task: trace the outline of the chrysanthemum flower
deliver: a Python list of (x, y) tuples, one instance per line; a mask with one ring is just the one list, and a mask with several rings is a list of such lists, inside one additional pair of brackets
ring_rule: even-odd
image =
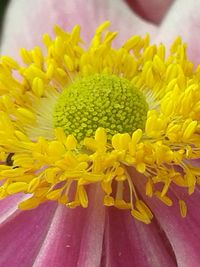
[[(198, 209), (187, 204), (196, 200), (200, 178), (200, 169), (198, 162), (200, 155), (199, 135), (200, 131), (200, 96), (199, 91), (200, 71), (187, 57), (185, 44), (178, 36), (168, 49), (161, 43), (152, 45), (149, 35), (133, 35), (119, 46), (113, 45), (117, 32), (109, 30), (110, 21), (105, 21), (97, 27), (91, 40), (82, 38), (80, 25), (75, 25), (71, 31), (66, 31), (58, 26), (54, 26), (54, 38), (45, 33), (42, 38), (45, 49), (36, 46), (29, 50), (21, 47), (20, 52), (21, 60), (15, 61), (12, 57), (4, 56), (0, 57), (0, 177), (1, 181), (0, 198), (5, 206), (2, 213), (5, 217), (13, 212), (10, 198), (18, 201), (17, 221), (14, 225), (15, 232), (28, 232), (30, 236), (36, 231), (35, 240), (25, 240), (25, 246), (33, 246), (30, 261), (20, 254), (19, 259), (9, 261), (5, 254), (13, 251), (9, 233), (15, 216), (1, 227), (6, 243), (2, 264), (17, 266), (28, 266), (35, 261), (35, 266), (47, 266), (51, 256), (53, 256), (52, 266), (86, 266), (90, 267), (103, 266), (128, 266), (176, 266), (176, 257), (181, 266), (185, 266), (180, 257), (179, 242), (188, 241), (182, 236), (173, 236), (176, 241), (170, 240), (180, 221), (186, 221), (187, 209)], [(143, 236), (142, 253), (140, 251), (138, 236)], [(120, 239), (122, 243), (118, 244), (117, 235), (123, 235)], [(40, 246), (41, 251), (38, 257), (34, 259)], [(43, 227), (37, 227), (38, 217)], [(194, 263), (198, 256), (193, 251)], [(34, 218), (26, 215), (36, 212)], [(51, 254), (55, 244), (56, 253)], [(109, 215), (105, 216), (105, 207), (109, 207), (106, 211)], [(145, 228), (143, 224), (150, 224), (149, 228)], [(47, 240), (42, 244), (45, 234)], [(33, 210), (28, 213), (21, 210)], [(49, 217), (53, 218), (50, 225)], [(42, 238), (37, 240), (39, 234)]]

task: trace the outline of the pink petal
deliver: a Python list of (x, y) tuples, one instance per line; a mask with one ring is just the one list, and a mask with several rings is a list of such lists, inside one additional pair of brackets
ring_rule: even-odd
[(104, 262), (102, 266), (107, 267), (119, 267), (123, 266), (130, 267), (134, 266), (145, 267), (159, 266), (166, 267), (175, 267), (176, 265), (174, 255), (170, 253), (171, 249), (166, 242), (165, 237), (161, 230), (159, 225), (154, 221), (149, 225), (145, 225), (140, 222), (138, 222), (132, 217), (128, 211), (124, 211), (113, 208), (109, 208), (107, 211), (107, 218), (105, 238), (105, 251)]
[(37, 254), (43, 240), (47, 232), (56, 208), (55, 203), (49, 203), (40, 206), (40, 207), (34, 210), (19, 213), (11, 218), (5, 223), (0, 225), (0, 267), (8, 266), (12, 267), (31, 266)]
[(160, 28), (160, 33), (156, 40), (160, 41), (170, 43), (178, 36), (182, 37), (184, 42), (188, 43), (188, 55), (190, 59), (195, 63), (200, 63), (200, 34), (199, 36), (200, 20), (199, 12), (200, 8), (200, 1), (193, 0), (187, 1), (189, 0), (178, 0), (174, 2), (174, 3)]
[(199, 248), (200, 232), (200, 218), (199, 209), (200, 193), (196, 192), (193, 196), (188, 197), (187, 202), (189, 211), (187, 217), (183, 219), (179, 213), (178, 207), (174, 205), (173, 207), (167, 207), (155, 200), (151, 200), (149, 203), (156, 217), (161, 225), (167, 236), (172, 246), (177, 259), (178, 266), (184, 267), (193, 266), (199, 266), (200, 260)]
[[(137, 187), (140, 193), (153, 212), (155, 216), (165, 233), (173, 249), (177, 262), (178, 266), (184, 267), (193, 266), (199, 266), (200, 260), (199, 248), (200, 232), (200, 216), (199, 209), (200, 195), (200, 191), (197, 189), (194, 194), (186, 197), (185, 193), (183, 191), (181, 198), (187, 203), (188, 209), (188, 214), (185, 219), (181, 217), (179, 209), (177, 202), (177, 199), (174, 194), (169, 192), (170, 196), (174, 203), (174, 206), (168, 207), (161, 202), (155, 198), (149, 198), (145, 196), (144, 187), (145, 189), (144, 183), (143, 185), (144, 177), (138, 174), (134, 181), (137, 185)], [(180, 191), (177, 191), (177, 195), (180, 195)], [(132, 169), (132, 175), (134, 172)]]
[(153, 0), (149, 1), (145, 0), (126, 0), (130, 7), (138, 14), (143, 18), (147, 20), (155, 23), (158, 24), (161, 22), (174, 0)]
[(52, 222), (45, 240), (37, 257), (34, 264), (34, 267), (44, 267), (42, 266), (55, 267), (65, 266), (74, 267), (95, 267), (100, 265), (101, 258), (105, 216), (105, 210), (102, 204), (102, 195), (98, 187), (92, 187), (90, 196), (91, 200), (89, 207), (87, 209), (79, 208), (72, 210), (65, 207), (59, 207)]
[(97, 26), (106, 20), (110, 20), (113, 28), (120, 32), (120, 37), (123, 41), (127, 38), (134, 34), (140, 34), (144, 35), (146, 32), (150, 32), (154, 36), (156, 32), (156, 27), (145, 22), (134, 14), (123, 1), (119, 0), (89, 0), (85, 1), (81, 0), (75, 0), (71, 1), (65, 0), (60, 0), (58, 5), (58, 0), (28, 0), (30, 1), (22, 0), (18, 1), (16, 0), (12, 0), (5, 19), (5, 27), (3, 33), (2, 53), (12, 56), (16, 56), (20, 47), (31, 48), (35, 45), (41, 44), (41, 35), (46, 32), (51, 34), (53, 26), (57, 24), (64, 29), (72, 30), (73, 25), (80, 24), (82, 29), (82, 35), (86, 41), (92, 36)]

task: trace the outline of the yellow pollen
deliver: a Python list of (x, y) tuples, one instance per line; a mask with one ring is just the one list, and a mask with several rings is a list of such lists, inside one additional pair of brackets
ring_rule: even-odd
[(186, 46), (179, 37), (175, 40), (166, 56), (164, 44), (154, 45), (150, 44), (149, 36), (141, 37), (136, 35), (127, 40), (117, 49), (112, 46), (112, 42), (118, 33), (108, 31), (109, 22), (104, 22), (97, 29), (90, 43), (85, 49), (80, 34), (80, 26), (75, 26), (70, 33), (56, 26), (54, 27), (55, 39), (44, 33), (43, 40), (47, 52), (36, 46), (32, 50), (20, 49), (23, 65), (6, 56), (0, 57), (0, 182), (0, 199), (19, 193), (28, 194), (29, 198), (19, 204), (19, 208), (23, 210), (32, 209), (47, 201), (55, 201), (67, 208), (81, 207), (86, 208), (92, 199), (88, 198), (88, 189), (98, 186), (104, 193), (102, 205), (115, 207), (119, 209), (127, 209), (134, 218), (146, 224), (150, 223), (153, 217), (153, 212), (148, 205), (148, 199), (153, 198), (170, 207), (177, 202), (178, 211), (183, 218), (187, 215), (187, 198), (181, 191), (186, 189), (189, 197), (200, 184), (200, 167), (197, 163), (200, 157), (200, 96), (199, 92), (200, 82), (200, 65), (195, 70), (192, 63), (187, 59)]

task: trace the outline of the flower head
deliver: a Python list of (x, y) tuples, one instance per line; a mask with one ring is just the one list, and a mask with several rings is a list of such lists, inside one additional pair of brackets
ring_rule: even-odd
[[(178, 37), (171, 46), (169, 55), (165, 56), (165, 48), (164, 44), (150, 45), (148, 34), (143, 38), (137, 35), (133, 36), (118, 48), (112, 47), (112, 42), (118, 33), (108, 31), (109, 22), (106, 21), (97, 28), (89, 46), (84, 44), (80, 36), (80, 26), (75, 26), (70, 34), (57, 26), (54, 29), (56, 37), (52, 39), (46, 34), (42, 35), (47, 52), (43, 53), (38, 46), (29, 51), (22, 48), (19, 52), (24, 63), (22, 66), (9, 57), (1, 57), (0, 141), (1, 156), (0, 175), (2, 182), (0, 189), (0, 199), (20, 192), (31, 194), (29, 198), (19, 204), (19, 209), (31, 209), (46, 201), (52, 200), (72, 208), (77, 206), (88, 207), (87, 187), (91, 184), (99, 184), (104, 194), (103, 205), (114, 206), (120, 209), (129, 209), (134, 218), (148, 224), (154, 215), (137, 191), (137, 187), (145, 187), (147, 197), (156, 197), (169, 207), (173, 204), (168, 194), (169, 188), (175, 192), (180, 208), (181, 215), (185, 217), (187, 209), (186, 204), (182, 199), (179, 188), (187, 190), (189, 195), (193, 193), (196, 185), (200, 182), (199, 175), (199, 168), (193, 164), (194, 160), (200, 157), (199, 134), (200, 97), (199, 92), (199, 67), (193, 72), (193, 66), (186, 56), (186, 47)], [(137, 178), (137, 173), (142, 174), (142, 178)], [(135, 176), (130, 175), (134, 169)]]

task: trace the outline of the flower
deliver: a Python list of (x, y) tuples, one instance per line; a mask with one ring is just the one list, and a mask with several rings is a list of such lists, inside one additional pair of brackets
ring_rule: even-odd
[[(0, 134), (2, 161), (0, 175), (3, 182), (0, 188), (2, 198), (21, 192), (32, 195), (18, 205), (20, 209), (31, 209), (49, 200), (57, 201), (69, 207), (81, 206), (84, 208), (88, 207), (87, 185), (100, 184), (105, 194), (103, 204), (131, 210), (131, 214), (137, 219), (149, 224), (153, 216), (150, 210), (138, 196), (135, 187), (135, 179), (129, 175), (129, 169), (133, 168), (146, 177), (146, 195), (150, 197), (155, 196), (168, 206), (173, 204), (167, 193), (172, 184), (188, 189), (188, 194), (192, 194), (198, 181), (198, 168), (192, 165), (192, 160), (199, 158), (198, 121), (200, 100), (198, 96), (198, 72), (192, 72), (193, 64), (186, 59), (185, 46), (178, 37), (171, 47), (170, 54), (165, 60), (165, 45), (150, 45), (148, 35), (143, 38), (135, 34), (116, 50), (111, 46), (117, 32), (105, 32), (110, 22), (105, 22), (97, 28), (89, 49), (82, 48), (79, 26), (75, 26), (71, 33), (65, 32), (60, 27), (55, 27), (56, 39), (51, 39), (47, 34), (42, 37), (47, 50), (46, 55), (37, 47), (30, 51), (21, 48), (20, 53), (25, 66), (21, 66), (11, 58), (5, 56), (1, 58), (1, 68), (2, 86)], [(186, 216), (186, 203), (177, 195), (182, 216)], [(13, 71), (17, 72), (17, 76), (21, 76), (22, 82), (13, 77)], [(156, 184), (161, 184), (162, 188), (157, 188)], [(128, 185), (129, 191), (124, 190)]]
[[(1, 57), (1, 91), (0, 108), (1, 112), (0, 129), (1, 160), (0, 173), (1, 180), (0, 195), (2, 202), (4, 217), (8, 216), (8, 220), (2, 225), (2, 239), (9, 245), (11, 237), (17, 240), (3, 252), (9, 254), (23, 240), (14, 237), (19, 235), (34, 236), (28, 239), (25, 249), (32, 248), (26, 256), (21, 250), (19, 258), (5, 256), (2, 260), (2, 264), (11, 265), (16, 264), (45, 266), (52, 256), (53, 266), (100, 266), (116, 266), (117, 262), (130, 266), (134, 263), (141, 266), (176, 266), (176, 260), (180, 266), (187, 266), (187, 260), (183, 262), (185, 250), (192, 251), (193, 258), (188, 260), (195, 264), (198, 260), (195, 243), (195, 226), (190, 238), (186, 239), (187, 225), (196, 226), (191, 217), (183, 219), (187, 212), (187, 207), (195, 209), (190, 203), (198, 201), (199, 168), (198, 164), (199, 152), (199, 68), (194, 69), (193, 64), (187, 59), (185, 45), (178, 36), (170, 47), (169, 55), (165, 56), (165, 48), (164, 44), (150, 45), (148, 34), (143, 37), (136, 35), (129, 38), (117, 49), (112, 44), (117, 32), (108, 31), (109, 21), (98, 26), (89, 46), (81, 36), (79, 25), (75, 26), (71, 32), (65, 32), (58, 25), (54, 28), (56, 39), (43, 34), (43, 42), (47, 49), (47, 54), (37, 46), (29, 51), (23, 48), (19, 51), (24, 65), (6, 56)], [(28, 212), (19, 211), (9, 217), (13, 212), (12, 200), (19, 202), (19, 210), (36, 209)], [(184, 250), (181, 241), (190, 243)], [(41, 251), (35, 260), (39, 246)], [(141, 251), (140, 239), (147, 242), (143, 242)], [(106, 210), (104, 206), (115, 206)], [(55, 203), (48, 201), (59, 202), (58, 209)], [(145, 227), (140, 221), (150, 225)], [(129, 209), (133, 218), (127, 214)], [(46, 234), (45, 242), (41, 244)], [(175, 231), (180, 234), (174, 236)], [(178, 204), (181, 216), (178, 213)]]

